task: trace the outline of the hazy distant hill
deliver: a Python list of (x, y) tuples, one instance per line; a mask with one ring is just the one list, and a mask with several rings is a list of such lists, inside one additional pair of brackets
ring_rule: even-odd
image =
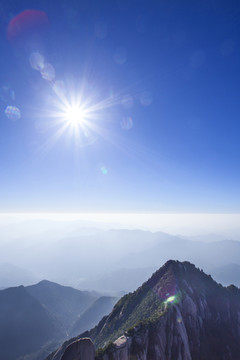
[[(235, 360), (240, 359), (240, 344), (239, 340), (240, 334), (239, 318), (240, 308), (240, 290), (233, 286), (226, 288), (216, 283), (211, 277), (188, 262), (180, 262), (171, 260), (153, 274), (151, 278), (135, 291), (126, 295), (118, 301), (113, 310), (108, 316), (104, 317), (94, 329), (77, 337), (91, 337), (97, 347), (106, 347), (98, 350), (97, 359), (112, 360), (128, 360), (133, 359), (144, 360), (148, 359), (181, 360)], [(68, 360), (73, 360), (75, 355), (69, 352), (67, 346), (75, 339), (71, 339), (60, 348), (57, 353), (49, 355), (48, 359), (59, 360), (63, 354)], [(114, 342), (106, 346), (104, 345), (110, 341)], [(94, 360), (84, 358), (81, 360)]]
[(97, 291), (103, 291), (110, 293), (118, 293), (122, 291), (126, 292), (131, 291), (139, 286), (156, 270), (155, 267), (148, 267), (144, 268), (135, 268), (133, 269), (129, 268), (116, 270), (95, 278), (80, 282), (78, 286), (80, 288), (93, 289)]
[(91, 306), (93, 302), (97, 299), (97, 296), (91, 293), (86, 291), (82, 291), (69, 287), (64, 286), (45, 280), (44, 280), (37, 284), (25, 288), (31, 296), (35, 298), (57, 319), (62, 324), (61, 330), (67, 333), (68, 331), (75, 322), (78, 316), (80, 316), (85, 310)]
[[(170, 258), (182, 261), (186, 260), (191, 262), (202, 268), (213, 276), (216, 280), (225, 284), (232, 284), (239, 285), (238, 266), (240, 267), (240, 241), (229, 240), (208, 242), (187, 240), (176, 236), (172, 236), (162, 233), (152, 233), (143, 232), (141, 239), (145, 244), (145, 250), (140, 250), (137, 248), (124, 256), (119, 264), (119, 269), (110, 271), (105, 275), (99, 276), (94, 279), (87, 279), (79, 284), (79, 288), (84, 287), (88, 289), (100, 289), (107, 291), (111, 289), (115, 291), (123, 290), (128, 291), (132, 291), (150, 276), (152, 272), (164, 264)], [(130, 230), (128, 237), (135, 236)], [(115, 282), (116, 277), (120, 279), (119, 282)], [(117, 232), (115, 229), (115, 237)], [(230, 265), (234, 262), (234, 266)]]
[(233, 284), (239, 287), (240, 287), (240, 265), (238, 264), (230, 264), (222, 266), (213, 269), (211, 272), (212, 275), (216, 281), (220, 282), (224, 285), (228, 285)]
[(122, 266), (131, 263), (132, 267), (136, 267), (141, 261), (142, 267), (149, 266), (150, 263), (155, 265), (158, 263), (164, 264), (170, 258), (182, 261), (188, 260), (207, 270), (211, 269), (218, 266), (226, 265), (230, 263), (240, 264), (240, 242), (231, 240), (208, 242), (204, 242), (187, 240), (172, 236), (164, 240), (164, 236), (158, 239), (155, 233), (156, 237), (154, 243), (143, 251), (130, 254), (122, 261)]
[(36, 351), (39, 348), (50, 340), (64, 336), (62, 335), (59, 322), (35, 299), (29, 294), (23, 286), (19, 287), (6, 289), (0, 291), (0, 358), (4, 360), (14, 360), (21, 355)]
[(34, 273), (21, 267), (17, 266), (7, 263), (0, 263), (0, 288), (3, 287), (3, 288), (24, 285), (29, 285), (37, 282), (39, 279)]
[(102, 296), (93, 303), (79, 318), (74, 324), (70, 332), (70, 336), (75, 336), (80, 333), (84, 331), (89, 330), (93, 327), (101, 320), (104, 315), (106, 315), (111, 312), (112, 309), (118, 299), (115, 297)]
[[(79, 236), (64, 238), (58, 232), (59, 238), (52, 239), (50, 233), (44, 235), (44, 240), (14, 239), (0, 243), (0, 261), (7, 260), (13, 264), (28, 269), (42, 278), (46, 278), (53, 281), (84, 289), (99, 289), (102, 293), (110, 291), (110, 287), (120, 290), (127, 291), (132, 290), (144, 280), (144, 270), (149, 277), (148, 268), (157, 269), (169, 259), (189, 260), (209, 273), (216, 268), (232, 264), (240, 265), (240, 242), (231, 240), (217, 241), (210, 242), (189, 240), (159, 232), (153, 233), (146, 231), (134, 230), (119, 230), (99, 231), (89, 231), (79, 232)], [(122, 282), (120, 277), (119, 285), (113, 279), (117, 272), (121, 272), (126, 280)], [(143, 277), (138, 276), (136, 269), (143, 269)]]

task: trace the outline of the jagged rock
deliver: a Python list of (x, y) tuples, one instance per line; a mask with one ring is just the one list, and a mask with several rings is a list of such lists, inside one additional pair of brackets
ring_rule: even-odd
[(61, 360), (94, 360), (95, 358), (95, 351), (94, 346), (90, 338), (82, 338), (78, 340), (71, 343), (65, 350), (61, 358)]

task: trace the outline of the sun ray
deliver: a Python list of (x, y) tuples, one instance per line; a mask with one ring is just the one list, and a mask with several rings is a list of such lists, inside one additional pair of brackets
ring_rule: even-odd
[(51, 150), (57, 142), (62, 136), (65, 132), (68, 126), (67, 124), (63, 124), (54, 134), (54, 135), (47, 139), (47, 141), (43, 142), (45, 143), (41, 145), (38, 150), (39, 150), (39, 154), (42, 156), (46, 156)]
[[(67, 136), (74, 138), (74, 145), (76, 149), (93, 144), (97, 139), (101, 137), (112, 144), (115, 143), (111, 122), (113, 124), (114, 121), (112, 109), (122, 103), (122, 99), (127, 96), (125, 91), (112, 92), (105, 97), (100, 94), (97, 90), (90, 91), (88, 87), (89, 82), (82, 79), (77, 90), (74, 84), (69, 84), (68, 89), (62, 80), (51, 81), (52, 94), (46, 97), (46, 103), (42, 110), (37, 113), (36, 128), (39, 129), (39, 132), (45, 135), (48, 133), (48, 128), (51, 133), (55, 131), (57, 133), (51, 137), (41, 146), (41, 152), (46, 153), (52, 148), (65, 132)], [(131, 91), (131, 98), (135, 96)], [(129, 89), (127, 94), (130, 94)]]

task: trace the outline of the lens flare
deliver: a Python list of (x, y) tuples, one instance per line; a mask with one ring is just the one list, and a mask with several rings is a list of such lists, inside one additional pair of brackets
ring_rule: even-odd
[(45, 60), (43, 55), (38, 52), (34, 52), (30, 54), (29, 61), (32, 68), (38, 71), (42, 71), (44, 68)]
[(5, 113), (8, 118), (9, 119), (13, 121), (19, 120), (21, 118), (21, 114), (20, 109), (14, 106), (7, 106), (5, 110)]
[(173, 303), (175, 301), (176, 297), (177, 296), (171, 296), (167, 298), (165, 302), (166, 303)]
[(103, 175), (107, 175), (108, 174), (108, 170), (107, 169), (103, 164), (100, 168), (101, 172)]
[(44, 65), (40, 72), (41, 72), (42, 77), (44, 80), (51, 81), (55, 78), (55, 70), (53, 66), (51, 65), (53, 64), (48, 63), (46, 64), (44, 64)]
[(167, 308), (169, 305), (175, 305), (179, 303), (181, 296), (179, 292), (178, 292), (174, 295), (168, 296), (166, 300), (165, 299), (164, 303)]
[(129, 117), (124, 117), (121, 122), (121, 128), (124, 130), (128, 130), (132, 129), (133, 125), (133, 121), (132, 117), (128, 116)]
[(50, 23), (47, 15), (44, 11), (28, 9), (23, 11), (13, 18), (9, 23), (7, 31), (7, 37), (9, 41), (13, 42), (23, 40), (25, 39), (25, 41), (34, 35), (39, 37), (39, 36), (44, 34), (49, 27)]

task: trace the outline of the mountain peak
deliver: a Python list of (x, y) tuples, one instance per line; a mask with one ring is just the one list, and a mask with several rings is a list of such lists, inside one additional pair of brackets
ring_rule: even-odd
[(174, 260), (169, 260), (158, 270), (141, 286), (135, 291), (126, 295), (117, 303), (112, 312), (106, 319), (104, 324), (99, 323), (98, 327), (94, 329), (90, 332), (90, 336), (94, 339), (96, 347), (105, 345), (106, 339), (113, 341), (127, 330), (133, 328), (137, 325), (143, 323), (150, 323), (158, 321), (166, 313), (168, 306), (179, 306), (185, 298), (190, 297), (197, 301), (215, 292), (218, 294), (223, 289), (208, 275), (204, 274), (202, 270), (198, 269), (192, 264), (188, 262), (181, 262)]
[[(90, 333), (96, 345), (103, 345), (107, 338), (114, 341), (113, 346), (109, 345), (105, 351), (104, 359), (122, 359), (119, 353), (127, 353), (126, 359), (135, 358), (143, 359), (148, 358), (163, 358), (167, 360), (174, 358), (189, 360), (196, 359), (203, 360), (207, 358), (222, 360), (235, 360), (240, 358), (240, 347), (238, 339), (240, 335), (240, 322), (239, 318), (240, 308), (240, 290), (233, 286), (226, 288), (217, 283), (209, 276), (189, 262), (182, 262), (170, 260), (153, 274), (151, 278), (133, 293), (120, 300), (110, 315), (101, 325), (97, 332), (93, 329)], [(118, 340), (115, 336), (119, 335)]]
[(195, 265), (187, 261), (182, 262), (175, 260), (169, 260), (158, 270), (138, 289), (135, 291), (138, 292), (142, 287), (142, 291), (147, 292), (145, 291), (152, 290), (156, 294), (161, 301), (173, 300), (173, 297), (177, 295), (181, 289), (186, 288), (190, 288), (193, 282), (197, 281), (197, 283), (214, 282), (211, 276), (207, 275), (201, 270), (195, 267)]
[(44, 279), (40, 281), (36, 284), (35, 283), (35, 287), (36, 285), (41, 286), (59, 286), (59, 284), (45, 279)]
[(189, 262), (181, 262), (174, 260), (169, 260), (142, 285), (137, 290), (122, 297), (114, 307), (111, 313), (100, 321), (96, 327), (81, 335), (91, 338), (98, 349), (97, 358), (107, 360), (119, 360), (135, 358), (142, 359), (162, 359), (169, 360), (177, 358), (181, 360), (203, 359), (220, 360), (235, 360), (240, 358), (240, 347), (239, 343), (240, 331), (240, 290), (233, 286), (227, 288), (217, 283), (209, 276)]

